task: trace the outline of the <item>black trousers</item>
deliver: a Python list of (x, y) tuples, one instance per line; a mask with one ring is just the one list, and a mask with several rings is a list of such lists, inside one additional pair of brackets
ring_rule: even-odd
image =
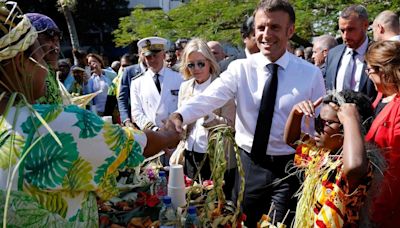
[[(261, 161), (254, 162), (251, 158), (249, 153), (246, 152), (242, 149), (240, 149), (241, 155), (241, 160), (243, 165), (245, 176), (245, 188), (244, 197), (242, 205), (242, 211), (246, 214), (247, 218), (245, 223), (247, 227), (251, 228), (256, 227), (256, 223), (261, 219), (262, 214), (267, 214), (272, 203), (274, 203), (275, 217), (275, 222), (281, 222), (286, 213), (289, 208), (295, 208), (296, 203), (291, 202), (292, 197), (299, 187), (299, 182), (295, 176), (283, 179), (289, 175), (285, 173), (285, 168), (288, 162), (294, 160), (294, 155), (272, 156), (268, 155)], [(235, 203), (236, 201), (240, 186), (240, 176), (237, 172), (235, 183), (233, 198)], [(291, 217), (284, 222), (289, 226), (291, 222)], [(273, 211), (269, 216), (273, 217)]]

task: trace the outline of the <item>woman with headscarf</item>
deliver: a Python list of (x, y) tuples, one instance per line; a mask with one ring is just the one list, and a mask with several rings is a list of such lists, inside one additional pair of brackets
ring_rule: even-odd
[(119, 169), (127, 167), (137, 167), (146, 157), (154, 154), (166, 147), (173, 147), (179, 140), (178, 133), (170, 131), (143, 132), (106, 123), (95, 114), (72, 105), (68, 106), (32, 104), (46, 92), (45, 80), (48, 73), (44, 59), (45, 54), (37, 39), (38, 33), (25, 15), (20, 12), (15, 2), (0, 1), (0, 8), (0, 77), (0, 214), (3, 215), (2, 225), (12, 227), (98, 227), (98, 213), (96, 197), (105, 200), (117, 194), (116, 179)]

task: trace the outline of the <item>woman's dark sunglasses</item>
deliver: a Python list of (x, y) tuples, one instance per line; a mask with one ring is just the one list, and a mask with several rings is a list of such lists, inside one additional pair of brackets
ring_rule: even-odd
[(332, 128), (330, 125), (334, 123), (340, 124), (341, 127), (341, 123), (338, 121), (326, 120), (322, 119), (320, 115), (314, 119), (314, 123), (315, 131), (319, 134), (320, 134), (324, 132), (325, 126)]
[(197, 66), (200, 70), (201, 69), (204, 67), (205, 67), (206, 64), (205, 61), (198, 61), (196, 62), (187, 64), (187, 67), (190, 69), (194, 69), (197, 64)]

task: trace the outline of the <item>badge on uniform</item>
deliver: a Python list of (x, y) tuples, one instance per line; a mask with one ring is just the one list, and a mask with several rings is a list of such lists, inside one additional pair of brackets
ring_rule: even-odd
[(170, 91), (172, 95), (177, 96), (178, 96), (179, 92), (179, 88), (178, 90), (172, 90)]

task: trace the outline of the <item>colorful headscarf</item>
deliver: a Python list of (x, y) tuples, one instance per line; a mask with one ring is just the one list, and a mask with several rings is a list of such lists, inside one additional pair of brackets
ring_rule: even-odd
[(52, 19), (45, 15), (38, 13), (26, 13), (28, 14), (24, 14), (28, 17), (32, 24), (38, 32), (49, 30), (53, 30), (59, 32), (60, 30), (56, 24)]

